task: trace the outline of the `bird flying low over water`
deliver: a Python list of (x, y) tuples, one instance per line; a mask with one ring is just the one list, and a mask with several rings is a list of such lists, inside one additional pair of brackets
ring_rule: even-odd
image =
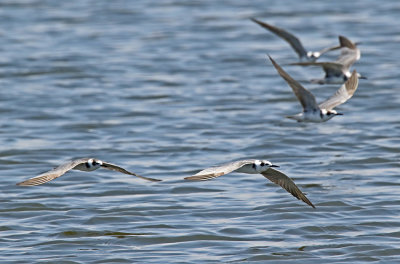
[[(339, 36), (340, 47), (341, 53), (339, 57), (336, 61), (330, 62), (305, 62), (293, 63), (290, 65), (311, 66), (319, 66), (323, 68), (325, 75), (323, 79), (317, 79), (311, 80), (312, 82), (322, 84), (328, 83), (332, 84), (337, 83), (342, 83), (349, 79), (351, 75), (350, 68), (356, 61), (360, 59), (361, 54), (359, 49), (357, 47), (356, 43), (354, 43), (347, 38), (343, 36)], [(366, 77), (358, 74), (358, 78), (362, 79), (366, 79)]]
[(357, 72), (354, 70), (349, 79), (337, 90), (335, 94), (328, 99), (318, 105), (313, 94), (302, 86), (300, 83), (295, 80), (286, 72), (270, 57), (269, 58), (273, 65), (280, 75), (288, 84), (290, 86), (300, 102), (303, 108), (303, 112), (292, 116), (287, 117), (298, 121), (299, 122), (324, 122), (332, 118), (337, 115), (342, 115), (341, 113), (337, 113), (333, 108), (345, 102), (352, 97), (358, 86), (358, 79)]
[(307, 51), (303, 46), (300, 40), (295, 36), (287, 31), (283, 29), (266, 23), (258, 20), (254, 18), (251, 18), (251, 20), (259, 25), (264, 28), (270, 31), (283, 39), (288, 42), (293, 49), (298, 54), (300, 61), (315, 61), (322, 55), (330, 51), (335, 50), (341, 48), (338, 45), (330, 47), (325, 48), (317, 52)]
[(67, 162), (49, 171), (19, 183), (16, 184), (22, 186), (30, 186), (39, 185), (48, 182), (57, 178), (63, 175), (67, 172), (71, 170), (93, 171), (101, 167), (106, 169), (115, 171), (129, 175), (135, 176), (145, 180), (152, 181), (161, 181), (161, 180), (150, 178), (144, 177), (134, 173), (126, 170), (116, 165), (102, 161), (98, 159), (90, 158), (82, 158)]
[(279, 185), (288, 192), (298, 199), (301, 200), (315, 209), (315, 207), (301, 191), (291, 179), (283, 173), (273, 168), (276, 167), (280, 167), (266, 160), (247, 159), (232, 162), (208, 168), (203, 170), (192, 176), (184, 178), (186, 180), (195, 180), (200, 181), (209, 180), (233, 172), (237, 172), (249, 174), (260, 174), (274, 183)]

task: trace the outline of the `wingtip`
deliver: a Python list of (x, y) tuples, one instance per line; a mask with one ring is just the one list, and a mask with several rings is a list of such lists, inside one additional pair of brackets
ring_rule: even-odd
[(159, 179), (149, 178), (150, 181), (156, 182), (160, 182), (163, 181)]
[(142, 179), (154, 182), (159, 182), (163, 180), (152, 178), (142, 176), (135, 174), (137, 175), (133, 175), (136, 176)]
[(258, 20), (256, 18), (252, 17), (249, 18), (249, 19), (254, 22), (257, 23), (258, 23)]
[(355, 49), (356, 47), (356, 45), (351, 41), (347, 38), (341, 35), (339, 35), (339, 39), (340, 47), (346, 47), (351, 49)]
[(276, 61), (267, 53), (267, 55), (270, 60), (273, 64), (273, 65), (277, 65)]

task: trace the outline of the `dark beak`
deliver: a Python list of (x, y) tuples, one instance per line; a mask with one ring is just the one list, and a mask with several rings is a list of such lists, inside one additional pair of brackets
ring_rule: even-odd
[(369, 79), (365, 76), (360, 76), (359, 79)]
[(343, 115), (343, 113), (336, 113), (336, 115)]
[(280, 167), (280, 166), (272, 164), (270, 167)]

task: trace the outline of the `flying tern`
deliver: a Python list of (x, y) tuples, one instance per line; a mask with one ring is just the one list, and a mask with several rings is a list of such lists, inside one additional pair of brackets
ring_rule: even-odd
[(322, 49), (322, 50), (314, 52), (306, 50), (299, 39), (295, 36), (287, 31), (283, 29), (269, 24), (258, 20), (254, 18), (251, 18), (251, 20), (259, 25), (264, 28), (270, 31), (283, 39), (288, 42), (293, 49), (298, 54), (300, 61), (315, 61), (322, 55), (330, 51), (335, 50), (341, 48), (338, 45)]
[(195, 180), (200, 181), (209, 180), (233, 172), (237, 172), (249, 174), (260, 174), (274, 183), (279, 185), (288, 192), (298, 199), (301, 200), (312, 207), (316, 208), (287, 175), (273, 168), (275, 167), (280, 167), (266, 160), (249, 159), (245, 159), (224, 164), (217, 166), (211, 167), (203, 170), (192, 176), (184, 178), (186, 180)]
[(332, 118), (337, 115), (343, 115), (339, 113), (332, 109), (345, 102), (352, 97), (358, 86), (358, 79), (357, 72), (354, 70), (350, 77), (335, 93), (335, 94), (326, 100), (319, 104), (317, 104), (316, 100), (313, 94), (302, 86), (300, 83), (295, 80), (286, 72), (270, 57), (269, 57), (273, 65), (276, 69), (279, 74), (288, 84), (290, 86), (300, 102), (303, 108), (303, 112), (292, 116), (287, 117), (298, 121), (299, 122), (324, 122)]
[(138, 177), (145, 180), (152, 181), (159, 181), (161, 180), (141, 176), (132, 172), (128, 171), (123, 168), (113, 164), (102, 161), (98, 159), (92, 158), (82, 158), (67, 162), (49, 171), (19, 183), (16, 185), (23, 186), (30, 186), (39, 185), (48, 182), (57, 178), (63, 175), (67, 172), (71, 170), (93, 171), (101, 167), (106, 169), (111, 170), (130, 175)]
[[(330, 62), (305, 62), (293, 63), (290, 65), (311, 66), (319, 66), (323, 68), (325, 75), (323, 79), (318, 79), (310, 80), (314, 83), (324, 84), (325, 83), (342, 83), (348, 80), (351, 75), (350, 68), (356, 61), (360, 59), (361, 54), (359, 49), (356, 44), (351, 41), (347, 38), (343, 36), (339, 36), (340, 47), (341, 53), (339, 57), (336, 61)], [(358, 74), (359, 79), (366, 79), (366, 77)]]

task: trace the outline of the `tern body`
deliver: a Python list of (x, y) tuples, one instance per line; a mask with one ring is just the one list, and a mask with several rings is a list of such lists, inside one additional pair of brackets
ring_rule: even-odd
[(264, 28), (275, 34), (289, 43), (289, 44), (298, 55), (301, 62), (313, 62), (317, 60), (320, 56), (327, 52), (341, 48), (338, 46), (334, 46), (326, 48), (316, 52), (308, 51), (306, 50), (299, 39), (295, 36), (287, 31), (283, 29), (264, 22), (258, 20), (252, 17), (251, 20), (259, 25)]
[(269, 57), (273, 65), (279, 74), (288, 84), (292, 89), (294, 93), (300, 102), (303, 108), (303, 112), (292, 116), (287, 117), (298, 121), (299, 122), (324, 122), (329, 120), (337, 115), (342, 115), (341, 113), (337, 113), (333, 108), (345, 102), (352, 97), (358, 86), (358, 76), (356, 71), (354, 70), (350, 78), (337, 90), (335, 94), (323, 102), (318, 105), (313, 94), (302, 86), (300, 83), (295, 80), (286, 72), (270, 57)]
[(113, 164), (102, 161), (98, 159), (90, 158), (82, 158), (67, 162), (49, 171), (19, 183), (16, 185), (23, 186), (30, 186), (39, 185), (55, 179), (63, 175), (67, 172), (71, 170), (77, 170), (84, 171), (88, 172), (93, 171), (99, 168), (103, 168), (134, 176), (138, 177), (145, 180), (154, 181), (161, 181), (156, 179), (141, 176), (132, 172), (128, 171), (123, 168)]
[[(330, 84), (341, 84), (346, 81), (351, 77), (350, 67), (358, 60), (360, 59), (361, 54), (356, 44), (352, 42), (347, 38), (343, 36), (339, 36), (340, 47), (341, 53), (339, 57), (336, 61), (332, 62), (308, 62), (292, 63), (292, 65), (309, 66), (319, 66), (323, 68), (325, 75), (323, 79), (316, 79), (310, 81), (321, 84), (329, 83)], [(358, 74), (359, 78), (366, 78)]]
[(209, 180), (235, 171), (236, 172), (248, 174), (260, 174), (274, 183), (279, 185), (288, 192), (298, 199), (301, 200), (315, 209), (315, 207), (301, 191), (293, 181), (287, 176), (283, 173), (273, 168), (276, 167), (280, 167), (266, 160), (246, 159), (227, 163), (205, 169), (192, 176), (184, 178), (186, 180), (196, 180), (200, 181)]

